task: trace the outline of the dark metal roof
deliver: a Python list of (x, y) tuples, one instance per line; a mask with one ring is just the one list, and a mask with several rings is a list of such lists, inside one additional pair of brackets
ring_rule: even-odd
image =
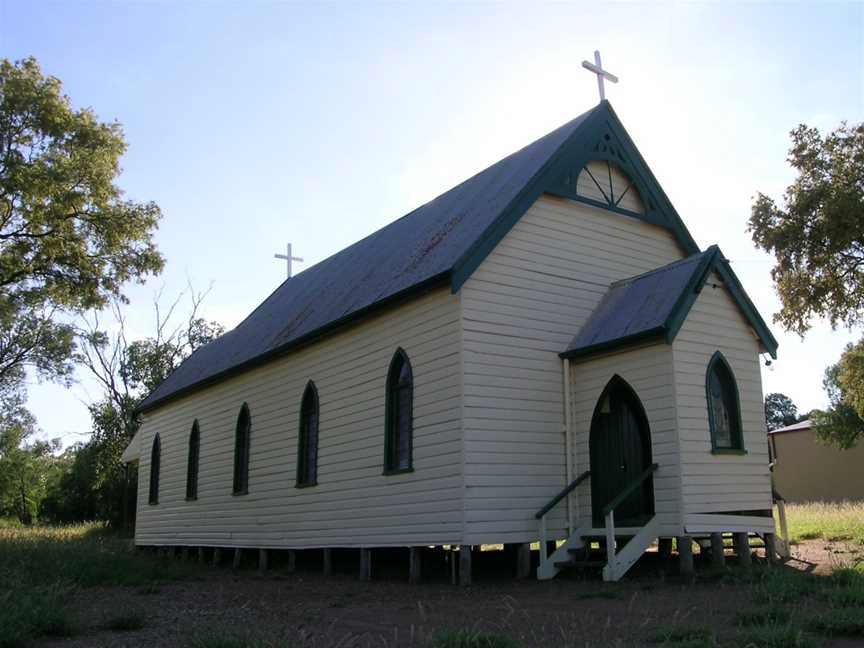
[(617, 345), (627, 340), (635, 340), (664, 333), (666, 324), (673, 312), (677, 303), (709, 251), (706, 251), (641, 275), (613, 283), (595, 310), (564, 352), (568, 356), (580, 355)]
[(680, 328), (712, 270), (718, 272), (734, 300), (768, 352), (776, 358), (777, 343), (747, 296), (719, 248), (715, 245), (700, 253), (640, 275), (613, 283), (595, 310), (565, 351), (561, 353), (562, 357), (584, 357), (648, 339), (662, 338), (671, 343)]
[(456, 264), (495, 222), (499, 216), (599, 107), (595, 108), (495, 164), (433, 200), (349, 247), (284, 282), (236, 328), (195, 352), (143, 401), (139, 409), (144, 410), (186, 391), (252, 366), (320, 335), (333, 327), (413, 291), (447, 279)]

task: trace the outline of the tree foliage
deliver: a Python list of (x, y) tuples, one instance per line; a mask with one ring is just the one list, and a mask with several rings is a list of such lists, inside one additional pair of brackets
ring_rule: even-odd
[(765, 396), (764, 405), (767, 429), (771, 431), (790, 425), (798, 421), (798, 410), (791, 398), (781, 393), (771, 393)]
[(91, 439), (72, 453), (67, 473), (48, 497), (43, 510), (46, 516), (59, 521), (70, 521), (99, 518), (122, 526), (125, 514), (134, 503), (136, 474), (133, 466), (131, 475), (120, 458), (140, 425), (136, 409), (144, 397), (198, 347), (211, 341), (223, 333), (223, 326), (198, 316), (198, 310), (207, 293), (195, 293), (190, 287), (188, 294), (192, 304), (188, 314), (177, 323), (177, 310), (187, 293), (183, 293), (164, 311), (160, 304), (161, 294), (154, 299), (155, 328), (152, 335), (143, 339), (130, 341), (123, 305), (118, 301), (112, 301), (110, 326), (106, 326), (96, 314), (84, 320), (79, 330), (80, 361), (103, 387), (101, 398), (89, 406), (93, 427)]
[(21, 395), (7, 398), (0, 407), (0, 516), (16, 517), (25, 524), (29, 524), (37, 514), (40, 503), (46, 494), (50, 479), (57, 468), (57, 461), (53, 454), (59, 447), (59, 441), (44, 441), (31, 439), (37, 430), (33, 417), (23, 406)]
[(839, 322), (850, 326), (862, 323), (864, 312), (864, 168), (864, 124), (850, 126), (845, 123), (823, 138), (817, 129), (801, 125), (791, 132), (792, 146), (787, 159), (799, 175), (786, 191), (782, 207), (760, 192), (752, 208), (749, 229), (757, 246), (774, 255), (776, 263), (771, 273), (783, 306), (774, 319), (787, 329), (802, 334), (808, 330), (813, 317), (826, 317), (835, 327)]
[(162, 214), (153, 202), (140, 203), (126, 199), (116, 182), (126, 144), (119, 123), (101, 123), (91, 109), (74, 109), (56, 77), (45, 76), (33, 58), (15, 62), (0, 60), (0, 383), (22, 385), (27, 367), (48, 379), (70, 379), (75, 338), (73, 327), (57, 315), (104, 307), (110, 299), (122, 299), (123, 284), (160, 272), (164, 262), (151, 239)]
[(864, 434), (864, 339), (855, 344), (848, 344), (838, 363), (827, 368), (823, 383), (829, 398), (830, 406), (827, 411), (815, 411), (811, 416), (814, 423), (817, 435), (823, 441), (843, 449), (853, 448)]

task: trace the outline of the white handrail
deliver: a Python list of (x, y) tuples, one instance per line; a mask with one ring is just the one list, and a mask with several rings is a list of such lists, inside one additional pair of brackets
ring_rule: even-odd
[(613, 510), (609, 510), (605, 517), (606, 539), (607, 563), (610, 569), (614, 573), (616, 570), (616, 561), (617, 563), (615, 533), (614, 512)]

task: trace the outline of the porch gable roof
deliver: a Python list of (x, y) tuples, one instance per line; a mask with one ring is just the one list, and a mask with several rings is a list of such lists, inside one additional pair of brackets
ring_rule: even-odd
[(613, 283), (583, 327), (559, 357), (566, 358), (578, 358), (605, 352), (652, 339), (662, 339), (671, 344), (712, 271), (720, 275), (736, 304), (754, 331), (765, 351), (776, 359), (777, 342), (747, 295), (719, 248), (715, 244), (702, 252), (642, 274)]

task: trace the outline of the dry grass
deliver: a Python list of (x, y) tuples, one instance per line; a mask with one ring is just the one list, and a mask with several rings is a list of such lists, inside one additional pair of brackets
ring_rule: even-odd
[(19, 646), (42, 636), (68, 637), (79, 633), (78, 623), (68, 610), (68, 603), (77, 588), (101, 585), (146, 585), (185, 577), (193, 572), (194, 567), (179, 561), (162, 560), (134, 553), (129, 542), (110, 532), (103, 524), (90, 523), (58, 527), (21, 527), (13, 524), (0, 526), (0, 643), (0, 648)]
[[(560, 636), (557, 646), (579, 648), (618, 648), (653, 645), (669, 648), (802, 648), (821, 645), (836, 638), (864, 642), (864, 563), (854, 561), (844, 568), (836, 567), (832, 576), (818, 576), (791, 569), (756, 565), (750, 570), (729, 568), (702, 577), (715, 579), (719, 597), (733, 598), (746, 605), (744, 612), (715, 616), (718, 621), (669, 617), (667, 626), (621, 629), (606, 623), (594, 629), (599, 634), (586, 645), (582, 616), (548, 618), (544, 623), (561, 626), (537, 627), (529, 610), (508, 612), (509, 608), (495, 609), (494, 624), (462, 627), (464, 617), (453, 628), (438, 621), (413, 632), (410, 637), (383, 638), (373, 645), (424, 648), (489, 648), (549, 645), (549, 636)], [(197, 574), (199, 568), (181, 560), (160, 559), (132, 551), (129, 542), (110, 533), (103, 525), (94, 524), (55, 528), (18, 528), (0, 525), (0, 648), (19, 646), (45, 636), (63, 638), (79, 635), (78, 641), (89, 639), (92, 632), (123, 632), (132, 644), (136, 635), (158, 628), (142, 610), (160, 595), (160, 583)], [(188, 644), (202, 648), (240, 648), (366, 646), (362, 641), (337, 635), (337, 628), (297, 628), (272, 637), (252, 625), (234, 625), (209, 624), (200, 631), (190, 627)], [(793, 541), (810, 538), (864, 544), (864, 503), (835, 505), (813, 504), (787, 506), (787, 516)], [(626, 605), (627, 613), (654, 604), (648, 590), (662, 591), (681, 586), (660, 580), (590, 588), (590, 598), (576, 582), (568, 598), (579, 609), (586, 604), (612, 613)], [(69, 601), (94, 585), (122, 585), (149, 596), (140, 598), (140, 609), (125, 609), (102, 618), (97, 628), (69, 612)], [(517, 622), (523, 613), (530, 623)], [(568, 640), (582, 635), (582, 641)]]
[(790, 539), (794, 543), (810, 539), (818, 539), (828, 541), (845, 541), (864, 545), (864, 502), (844, 502), (840, 503), (820, 503), (786, 504), (786, 513)]

